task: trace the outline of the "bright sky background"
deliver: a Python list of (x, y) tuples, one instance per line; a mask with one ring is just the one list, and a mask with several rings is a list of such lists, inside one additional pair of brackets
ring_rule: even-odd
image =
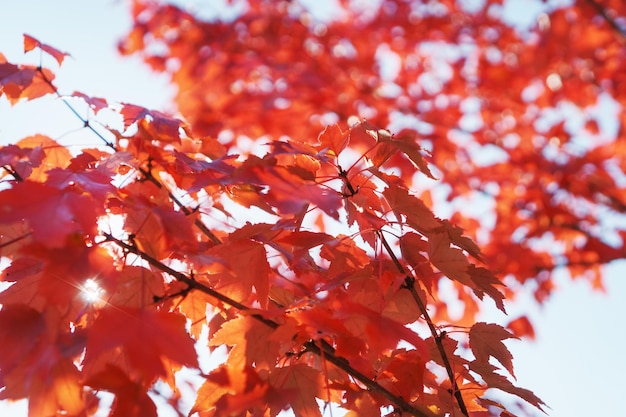
[[(558, 281), (559, 291), (540, 309), (530, 300), (508, 308), (512, 318), (526, 311), (536, 324), (537, 340), (507, 343), (514, 356), (518, 385), (532, 390), (551, 407), (551, 417), (616, 416), (623, 412), (623, 377), (626, 373), (626, 363), (623, 352), (626, 341), (626, 304), (623, 299), (626, 294), (626, 263), (619, 262), (606, 269), (606, 294), (595, 292), (585, 282), (571, 282), (568, 277)], [(15, 1), (1, 0), (0, 50), (11, 63), (38, 63), (38, 53), (31, 53), (25, 57), (22, 53), (22, 34), (27, 33), (72, 55), (59, 71), (49, 58), (45, 64), (57, 71), (57, 84), (62, 92), (70, 93), (77, 90), (89, 95), (105, 98), (111, 102), (120, 101), (133, 103), (160, 110), (171, 110), (167, 104), (172, 96), (172, 88), (168, 86), (165, 78), (154, 75), (136, 59), (119, 58), (114, 45), (131, 23), (123, 1), (107, 0), (27, 0)], [(77, 145), (90, 143), (93, 139), (61, 103), (52, 99), (39, 100), (34, 103), (22, 103), (12, 109), (4, 99), (0, 99), (0, 145), (11, 143), (31, 134), (44, 133), (64, 143)], [(16, 417), (26, 416), (24, 405), (0, 404), (0, 415)], [(519, 17), (523, 18), (532, 12), (532, 8), (521, 7)], [(505, 320), (496, 315), (487, 317), (488, 321)], [(514, 0), (519, 5), (528, 5), (522, 0)]]

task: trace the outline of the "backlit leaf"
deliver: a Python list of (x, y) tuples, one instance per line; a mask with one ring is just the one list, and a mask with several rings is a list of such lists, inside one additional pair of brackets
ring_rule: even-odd
[(40, 48), (40, 49), (53, 57), (58, 63), (60, 66), (65, 58), (70, 55), (68, 53), (62, 52), (57, 49), (46, 44), (42, 43), (30, 35), (24, 34), (24, 52), (28, 52), (36, 48)]

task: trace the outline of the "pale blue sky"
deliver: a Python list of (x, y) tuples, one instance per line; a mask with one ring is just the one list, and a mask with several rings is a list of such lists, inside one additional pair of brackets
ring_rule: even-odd
[[(518, 385), (532, 390), (551, 407), (550, 415), (554, 417), (612, 416), (622, 414), (622, 378), (626, 373), (626, 360), (622, 358), (626, 337), (624, 326), (626, 307), (622, 297), (626, 294), (625, 263), (607, 268), (606, 295), (592, 291), (587, 283), (559, 279), (559, 291), (541, 308), (536, 308), (532, 301), (508, 307), (512, 317), (525, 310), (535, 319), (537, 341), (512, 342), (508, 344), (514, 355)], [(137, 59), (119, 58), (114, 45), (130, 23), (123, 2), (110, 0), (55, 0), (30, 0), (14, 1), (2, 0), (2, 22), (0, 29), (0, 50), (11, 61), (37, 63), (38, 54), (22, 55), (22, 33), (27, 33), (72, 55), (58, 72), (58, 85), (63, 93), (78, 90), (90, 95), (104, 97), (112, 101), (130, 102), (161, 110), (168, 110), (167, 104), (173, 92), (164, 78), (150, 73)], [(83, 130), (68, 134), (72, 130), (80, 128), (80, 123), (59, 103), (52, 99), (10, 107), (5, 100), (0, 99), (0, 144), (12, 143), (32, 133), (44, 133), (70, 144), (86, 144), (93, 138)], [(15, 408), (0, 403), (0, 415), (26, 416), (23, 406)], [(506, 321), (495, 315), (487, 319)]]

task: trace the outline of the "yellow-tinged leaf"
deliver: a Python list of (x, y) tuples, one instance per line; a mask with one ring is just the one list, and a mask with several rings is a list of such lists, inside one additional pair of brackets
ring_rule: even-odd
[(79, 414), (84, 408), (83, 388), (80, 380), (81, 376), (79, 371), (71, 361), (67, 360), (56, 364), (52, 371), (53, 382), (50, 388), (54, 393), (59, 407), (65, 411), (71, 416)]
[(64, 168), (68, 166), (71, 160), (72, 156), (67, 147), (61, 145), (51, 138), (44, 135), (33, 135), (20, 140), (16, 145), (22, 148), (32, 148), (41, 147), (45, 154), (43, 161), (39, 166), (33, 168), (31, 175), (29, 178), (34, 181), (44, 181), (47, 177), (45, 172), (53, 168)]

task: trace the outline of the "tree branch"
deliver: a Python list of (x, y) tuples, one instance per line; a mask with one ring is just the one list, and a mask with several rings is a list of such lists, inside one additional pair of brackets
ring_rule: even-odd
[(626, 41), (626, 30), (618, 25), (614, 18), (609, 15), (605, 7), (600, 4), (595, 0), (586, 0), (596, 11), (600, 15), (601, 15), (606, 22), (610, 25), (612, 29), (622, 37), (622, 41)]
[(14, 177), (16, 181), (21, 182), (25, 180), (11, 167), (3, 166), (2, 168), (9, 174)]
[(450, 360), (448, 358), (442, 341), (445, 336), (438, 331), (427, 310), (426, 306), (419, 295), (415, 287), (415, 278), (409, 275), (398, 259), (387, 241), (381, 231), (376, 232), (388, 254), (396, 266), (400, 273), (405, 275), (404, 283), (401, 288), (408, 289), (421, 312), (427, 324), (432, 335), (452, 386), (454, 395), (461, 411), (464, 415), (469, 417), (469, 414), (460, 391), (456, 382)]
[[(334, 348), (328, 343), (321, 340), (321, 348), (311, 339), (303, 345), (304, 350), (313, 353), (318, 356), (336, 366), (364, 385), (368, 390), (382, 395), (399, 409), (416, 417), (435, 417), (433, 413), (426, 409), (421, 409), (414, 406), (401, 397), (394, 394), (350, 365), (348, 360), (336, 354)], [(201, 283), (181, 272), (174, 270), (157, 259), (142, 251), (134, 245), (123, 241), (106, 232), (104, 232), (105, 242), (112, 242), (124, 250), (139, 257), (157, 269), (188, 285), (189, 289), (197, 290), (206, 294), (225, 304), (230, 306), (242, 312), (251, 310), (249, 307)], [(273, 329), (279, 328), (280, 324), (259, 314), (250, 314), (250, 316), (265, 325)]]

